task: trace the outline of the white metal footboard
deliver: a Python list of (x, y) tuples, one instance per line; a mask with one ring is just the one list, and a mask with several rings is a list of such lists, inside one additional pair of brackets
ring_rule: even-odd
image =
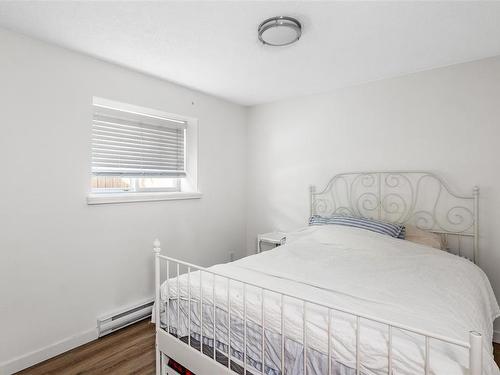
[[(417, 335), (425, 342), (424, 355), (426, 375), (431, 375), (431, 339), (466, 349), (469, 354), (469, 375), (482, 375), (482, 337), (480, 333), (470, 331), (469, 342), (464, 342), (363, 314), (312, 301), (226, 276), (208, 269), (162, 255), (159, 240), (154, 241), (155, 266), (155, 307), (154, 311), (156, 327), (156, 375), (164, 374), (165, 364), (162, 364), (162, 353), (177, 362), (197, 375), (234, 374), (233, 359), (231, 355), (231, 299), (229, 291), (232, 283), (237, 283), (243, 286), (243, 341), (242, 345), (244, 354), (238, 366), (243, 374), (265, 374), (265, 335), (266, 323), (264, 317), (264, 299), (262, 299), (262, 341), (260, 345), (262, 352), (262, 363), (260, 371), (249, 366), (247, 359), (247, 297), (246, 292), (249, 287), (262, 293), (269, 292), (279, 296), (281, 313), (281, 331), (280, 374), (285, 374), (285, 349), (284, 298), (290, 298), (302, 302), (303, 342), (303, 375), (308, 374), (307, 365), (308, 348), (307, 333), (308, 312), (313, 305), (328, 311), (327, 326), (325, 330), (328, 334), (327, 356), (328, 360), (327, 374), (316, 375), (333, 375), (332, 362), (332, 313), (339, 312), (350, 315), (355, 322), (355, 373), (359, 375), (363, 373), (360, 358), (360, 320), (366, 320), (386, 326), (388, 334), (387, 363), (388, 374), (393, 374), (393, 330), (395, 329)], [(220, 278), (227, 281), (228, 346), (226, 366), (217, 361), (216, 328), (216, 312), (215, 281), (212, 285), (213, 291), (213, 348), (210, 358), (204, 351), (203, 328), (200, 331), (199, 348), (191, 346), (191, 302), (198, 302), (200, 307), (200, 326), (203, 327), (203, 282), (202, 274), (212, 275), (213, 279)], [(177, 322), (179, 322), (180, 291), (179, 278), (181, 267), (187, 271), (185, 274), (188, 280), (188, 296), (189, 316), (187, 337), (183, 338), (170, 333), (170, 319), (166, 318), (166, 328), (162, 329), (161, 316), (161, 304), (165, 303), (166, 314), (170, 314), (170, 295), (162, 302), (161, 295), (162, 269), (166, 272), (164, 280), (171, 280), (176, 278)], [(191, 295), (190, 277), (193, 271), (200, 271), (199, 297), (195, 301)], [(173, 268), (175, 274), (170, 274)]]

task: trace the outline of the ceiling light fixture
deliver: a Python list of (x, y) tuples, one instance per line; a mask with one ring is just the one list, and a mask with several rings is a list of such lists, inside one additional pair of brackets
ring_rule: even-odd
[(278, 16), (267, 19), (260, 24), (258, 28), (258, 38), (264, 45), (277, 46), (284, 46), (292, 44), (300, 39), (302, 32), (302, 27), (299, 21), (294, 18), (285, 16)]

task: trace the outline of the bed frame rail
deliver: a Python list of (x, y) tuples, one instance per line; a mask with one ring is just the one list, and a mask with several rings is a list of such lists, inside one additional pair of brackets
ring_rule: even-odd
[[(229, 289), (234, 282), (243, 286), (243, 312), (244, 334), (242, 348), (247, 354), (247, 289), (259, 290), (262, 294), (269, 292), (279, 296), (281, 309), (281, 332), (280, 373), (285, 375), (285, 299), (291, 298), (302, 303), (303, 341), (303, 374), (307, 375), (307, 365), (308, 347), (307, 336), (308, 310), (314, 305), (328, 310), (327, 326), (325, 330), (328, 334), (328, 371), (326, 375), (334, 374), (332, 366), (332, 315), (336, 312), (347, 314), (353, 318), (356, 323), (355, 334), (355, 370), (357, 375), (362, 374), (362, 365), (360, 359), (360, 321), (365, 320), (375, 322), (386, 326), (388, 334), (387, 368), (389, 374), (393, 374), (393, 333), (395, 329), (418, 335), (425, 343), (424, 355), (425, 365), (425, 375), (431, 375), (431, 341), (435, 340), (466, 349), (469, 354), (469, 375), (482, 375), (482, 337), (480, 333), (470, 331), (469, 342), (464, 342), (378, 318), (365, 314), (315, 302), (292, 295), (233, 278), (193, 264), (162, 255), (159, 240), (154, 240), (155, 268), (155, 307), (154, 311), (156, 328), (156, 375), (163, 375), (162, 353), (198, 375), (211, 374), (235, 374), (233, 362), (239, 366), (244, 374), (250, 373), (254, 375), (265, 373), (265, 363), (258, 370), (248, 364), (246, 354), (241, 361), (231, 357), (231, 299)], [(217, 349), (215, 343), (217, 329), (215, 315), (217, 299), (213, 298), (213, 324), (214, 348), (210, 357), (203, 353), (203, 329), (200, 330), (199, 349), (191, 346), (191, 302), (198, 303), (201, 308), (199, 321), (203, 322), (203, 280), (211, 277), (214, 282), (216, 277), (225, 280), (227, 284), (228, 328), (228, 346), (227, 367), (217, 361)], [(188, 287), (187, 298), (189, 309), (188, 336), (183, 338), (170, 334), (170, 320), (167, 315), (165, 330), (161, 324), (161, 303), (165, 304), (166, 314), (170, 314), (170, 295), (162, 302), (160, 292), (162, 280), (168, 280), (176, 285), (177, 316), (179, 316), (180, 287), (179, 282), (181, 267), (187, 270), (184, 274), (187, 279)], [(195, 271), (199, 271), (200, 289), (198, 298), (191, 296), (191, 273)], [(262, 335), (261, 350), (262, 362), (266, 361), (264, 335)], [(266, 329), (264, 310), (264, 299), (262, 299), (262, 332)], [(215, 281), (212, 286), (215, 297)], [(170, 293), (169, 287), (166, 293)]]

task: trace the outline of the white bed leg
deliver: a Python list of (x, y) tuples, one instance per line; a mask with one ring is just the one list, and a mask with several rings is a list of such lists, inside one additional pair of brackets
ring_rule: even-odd
[(482, 375), (482, 336), (480, 333), (472, 331), (469, 336), (470, 342), (470, 351), (469, 355), (470, 365), (470, 375)]
[(161, 355), (158, 344), (158, 332), (161, 328), (160, 315), (160, 284), (161, 280), (160, 276), (160, 258), (159, 256), (161, 251), (159, 239), (156, 239), (153, 244), (154, 246), (153, 250), (155, 257), (155, 311), (154, 309), (155, 318), (156, 338), (155, 342), (156, 362), (156, 375), (161, 375)]

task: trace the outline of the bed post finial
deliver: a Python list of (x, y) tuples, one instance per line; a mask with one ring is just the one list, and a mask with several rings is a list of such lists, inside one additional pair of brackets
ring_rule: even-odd
[(156, 238), (153, 243), (154, 249), (153, 247), (153, 252), (159, 254), (161, 251), (160, 244), (161, 246), (160, 240), (157, 238)]

